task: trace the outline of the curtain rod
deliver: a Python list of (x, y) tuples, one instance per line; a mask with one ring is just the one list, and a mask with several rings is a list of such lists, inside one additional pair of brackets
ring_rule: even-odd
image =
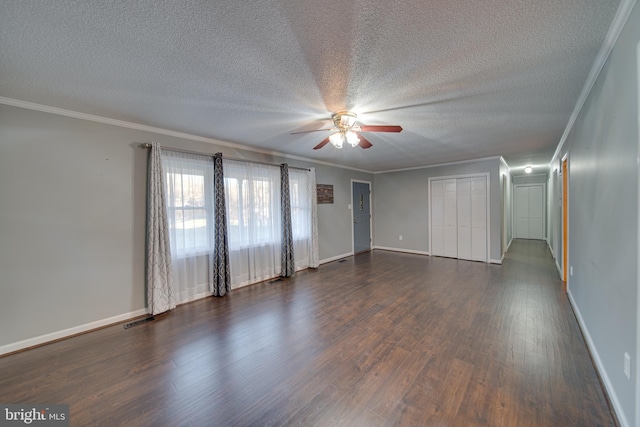
[[(181, 149), (161, 147), (163, 149), (170, 151), (192, 154), (208, 156), (212, 157), (215, 155), (213, 154)], [(266, 162), (228, 157), (223, 157), (223, 159), (227, 159), (231, 160), (240, 161), (270, 166), (280, 166), (279, 164), (275, 164)], [(138, 147), (147, 149), (151, 148), (151, 143), (141, 143)], [(291, 169), (294, 169), (310, 171), (310, 169), (301, 167), (291, 166), (287, 166)]]

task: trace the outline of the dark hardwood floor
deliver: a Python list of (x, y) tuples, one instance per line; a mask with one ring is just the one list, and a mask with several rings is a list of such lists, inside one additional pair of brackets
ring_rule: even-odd
[(70, 403), (71, 426), (284, 426), (610, 426), (614, 424), (586, 347), (545, 243), (537, 241), (514, 241), (502, 266), (382, 251), (374, 251), (297, 274), (294, 279), (260, 284), (233, 291), (227, 298), (209, 298), (188, 304), (157, 320), (125, 330), (118, 325), (0, 359), (0, 403)]

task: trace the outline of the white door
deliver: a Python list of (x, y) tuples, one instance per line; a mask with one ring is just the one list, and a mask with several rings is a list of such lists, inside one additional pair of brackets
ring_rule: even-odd
[(444, 182), (441, 180), (435, 180), (431, 182), (431, 255), (442, 256), (444, 255)]
[(515, 186), (515, 206), (516, 224), (515, 237), (527, 239), (544, 239), (544, 189), (542, 184), (535, 184), (537, 185)]
[(457, 242), (457, 208), (456, 185), (456, 179), (448, 179), (444, 180), (443, 213), (443, 219), (444, 225), (443, 229), (444, 251), (443, 255), (447, 257), (458, 257)]
[(471, 260), (487, 261), (487, 186), (487, 178), (483, 176), (471, 178), (471, 243)]
[(472, 258), (472, 217), (471, 194), (471, 180), (468, 178), (458, 178), (456, 184), (457, 206), (457, 258), (471, 260)]
[(544, 237), (544, 228), (543, 224), (544, 212), (544, 204), (543, 185), (529, 187), (529, 239), (538, 239), (542, 240)]
[(431, 255), (449, 257), (469, 260), (488, 261), (488, 218), (487, 214), (488, 202), (488, 179), (486, 175), (482, 176), (431, 180), (431, 198), (430, 215), (431, 223)]

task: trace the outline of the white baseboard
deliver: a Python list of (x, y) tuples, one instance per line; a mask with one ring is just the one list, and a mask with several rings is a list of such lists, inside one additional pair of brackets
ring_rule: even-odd
[(60, 339), (95, 329), (125, 321), (129, 319), (147, 314), (148, 312), (146, 308), (142, 309), (81, 325), (21, 341), (0, 346), (0, 355), (6, 354)]
[(557, 259), (556, 257), (556, 260), (555, 264), (560, 277), (562, 278), (563, 275), (561, 266), (559, 264)]
[(319, 262), (320, 265), (328, 263), (334, 261), (351, 256), (353, 256), (353, 253), (349, 252), (351, 253), (347, 253), (336, 256), (321, 260)]
[(415, 254), (422, 255), (429, 255), (431, 254), (427, 251), (412, 250), (410, 249), (398, 248), (379, 246), (374, 246), (373, 249), (399, 252)]
[(502, 258), (503, 259), (498, 260), (494, 259), (489, 259), (489, 263), (492, 264), (502, 264), (504, 258), (504, 254)]
[(567, 294), (573, 310), (576, 316), (579, 326), (584, 336), (596, 366), (596, 368), (604, 384), (606, 392), (613, 407), (613, 409), (620, 423), (621, 427), (630, 427), (630, 426), (618, 398), (600, 358), (599, 354), (595, 346), (580, 312), (579, 308), (577, 306), (570, 290), (568, 290)]
[(508, 251), (514, 239), (512, 238), (511, 237), (510, 241), (509, 241), (505, 252)]

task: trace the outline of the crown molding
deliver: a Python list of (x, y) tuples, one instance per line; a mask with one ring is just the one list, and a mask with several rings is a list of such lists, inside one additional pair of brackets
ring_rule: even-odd
[(567, 124), (549, 165), (550, 170), (554, 161), (559, 155), (566, 140), (575, 123), (575, 122), (595, 84), (609, 56), (612, 51), (619, 36), (623, 29), (637, 0), (622, 0), (600, 50), (595, 60), (572, 113)]
[(383, 174), (387, 173), (408, 171), (424, 169), (446, 166), (485, 161), (492, 160), (497, 160), (501, 158), (501, 156), (492, 156), (490, 157), (478, 158), (452, 162), (443, 163), (421, 166), (406, 168), (390, 170), (371, 172), (374, 174)]
[(360, 172), (372, 174), (372, 171), (355, 168), (288, 154), (270, 150), (261, 149), (245, 145), (176, 131), (120, 120), (44, 105), (0, 96), (0, 104), (22, 108), (89, 121), (158, 134), (217, 145), (247, 151), (317, 164)]

